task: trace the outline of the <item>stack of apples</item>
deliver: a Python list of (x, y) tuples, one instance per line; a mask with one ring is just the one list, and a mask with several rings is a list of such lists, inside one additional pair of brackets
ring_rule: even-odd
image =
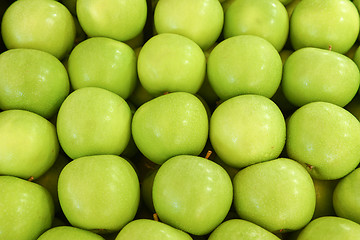
[(333, 240), (360, 239), (360, 95), (359, 1), (340, 0), (66, 0), (1, 0), (0, 102), (0, 240), (60, 240), (67, 239), (90, 240), (183, 240), (198, 239), (221, 240)]

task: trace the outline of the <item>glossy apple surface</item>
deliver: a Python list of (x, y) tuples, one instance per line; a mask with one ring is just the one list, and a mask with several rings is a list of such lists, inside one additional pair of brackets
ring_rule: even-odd
[(231, 179), (225, 170), (219, 165), (207, 159), (198, 156), (180, 155), (172, 158), (165, 162), (159, 169), (155, 177), (153, 185), (153, 201), (155, 209), (161, 221), (182, 230), (195, 235), (206, 235), (216, 228), (224, 219), (229, 211), (232, 203), (233, 195), (233, 189)]
[(346, 110), (332, 103), (320, 102), (314, 102), (307, 104), (296, 110), (287, 122), (287, 128), (286, 151), (289, 157), (302, 163), (313, 177), (322, 180), (332, 180), (342, 178), (356, 168), (360, 160), (360, 154), (358, 150), (360, 147), (360, 124), (356, 117)]
[(52, 222), (54, 215), (54, 210), (53, 201), (49, 192), (41, 186), (35, 183), (11, 176), (0, 176), (0, 196), (1, 194), (0, 203), (0, 239), (10, 239), (23, 240), (36, 239), (45, 231), (51, 227)]
[(241, 170), (237, 174), (233, 179), (234, 187), (234, 204), (236, 211), (241, 219), (250, 221), (266, 229), (271, 232), (282, 232), (299, 230), (309, 223), (314, 213), (316, 199), (315, 190), (311, 177), (307, 171), (297, 162), (293, 160), (285, 158), (280, 158), (271, 161), (255, 164)]
[(111, 154), (120, 155), (124, 150), (128, 144), (131, 132), (131, 119), (132, 115), (129, 106), (125, 100), (113, 92), (101, 88), (93, 87), (85, 87), (72, 92), (65, 100), (59, 110), (56, 124), (59, 141), (65, 153), (72, 159), (84, 156), (99, 154)]
[(54, 227), (44, 232), (37, 240), (62, 240), (67, 239), (86, 240), (104, 240), (104, 238), (97, 234), (86, 230), (70, 226), (57, 226), (59, 227)]
[(352, 46), (358, 38), (359, 30), (359, 14), (357, 9), (351, 1), (345, 0), (331, 0), (327, 1), (319, 0), (302, 0), (297, 4), (292, 13), (290, 20), (290, 38), (292, 46), (296, 50), (303, 47), (315, 47), (324, 49), (328, 49), (330, 45), (332, 50), (341, 53), (346, 53)]
[(207, 73), (210, 84), (217, 95), (223, 100), (242, 94), (256, 94), (265, 96), (270, 98), (274, 95), (280, 84), (282, 73), (282, 63), (281, 58), (278, 52), (271, 43), (261, 37), (250, 35), (241, 35), (226, 39), (219, 43), (211, 52), (208, 58), (207, 67)]
[(60, 106), (69, 93), (70, 86), (68, 74), (64, 66), (59, 60), (49, 53), (33, 49), (11, 49), (0, 54), (0, 108), (4, 110), (15, 109), (21, 109), (34, 112), (46, 118), (50, 118), (56, 114)]
[(74, 90), (85, 87), (98, 87), (106, 89), (113, 92), (126, 99), (130, 96), (134, 89), (137, 81), (136, 63), (137, 59), (134, 50), (126, 44), (122, 42), (108, 38), (102, 37), (92, 37), (81, 42), (74, 48), (70, 54), (68, 61), (68, 69), (71, 85)]
[(127, 41), (137, 36), (144, 28), (147, 16), (147, 5), (146, 0), (109, 0), (105, 2), (100, 0), (77, 0), (76, 7), (76, 12), (81, 26), (86, 34), (91, 37), (106, 37), (121, 41)]
[(117, 231), (134, 218), (139, 205), (140, 193), (139, 181), (135, 171), (131, 164), (121, 157), (114, 155), (97, 155), (95, 156), (88, 156), (75, 159), (65, 166), (59, 177), (58, 184), (58, 194), (61, 207), (67, 219), (73, 226), (101, 233), (108, 233)]
[(223, 27), (224, 17), (222, 6), (218, 0), (184, 0), (180, 1), (174, 0), (159, 0), (155, 8), (154, 15), (154, 26), (157, 33), (174, 33), (182, 35), (189, 38), (195, 42), (204, 50), (206, 50), (212, 46), (219, 37)]
[(276, 0), (237, 0), (229, 6), (225, 13), (225, 17), (223, 30), (224, 34), (224, 38), (228, 38), (234, 36), (246, 34), (251, 35), (255, 35), (263, 38), (270, 42), (275, 47), (277, 51), (281, 51), (287, 41), (289, 29), (289, 18), (285, 7), (280, 1)]
[(284, 65), (282, 84), (282, 89), (285, 96), (293, 105), (302, 106), (311, 102), (318, 101), (329, 102), (343, 107), (351, 101), (358, 91), (360, 80), (360, 76), (358, 67), (351, 59), (344, 55), (336, 52), (317, 48), (307, 47), (296, 51), (289, 56)]
[(142, 154), (150, 160), (158, 164), (162, 164), (171, 157), (182, 154), (199, 155), (203, 149), (206, 143), (208, 136), (208, 118), (206, 110), (201, 101), (195, 96), (189, 93), (183, 92), (175, 92), (160, 96), (145, 103), (138, 108), (133, 117), (132, 124), (132, 135), (135, 143)]
[(6, 11), (1, 23), (1, 31), (4, 43), (8, 49), (19, 48), (28, 48), (41, 50), (49, 53), (62, 60), (70, 51), (73, 47), (76, 33), (75, 24), (72, 15), (66, 7), (57, 1), (49, 0), (21, 0), (19, 1), (15, 1)]
[(216, 108), (211, 117), (210, 122), (210, 127), (209, 136), (212, 145), (217, 155), (227, 164), (233, 167), (240, 168), (256, 163), (274, 159), (278, 157), (284, 148), (286, 135), (285, 120), (280, 110), (275, 103), (262, 95), (242, 95), (231, 98), (225, 101)]

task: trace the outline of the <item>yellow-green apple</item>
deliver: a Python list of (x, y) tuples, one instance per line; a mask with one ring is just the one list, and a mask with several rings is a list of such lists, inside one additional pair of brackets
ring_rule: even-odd
[(47, 171), (54, 163), (58, 155), (59, 149), (59, 144), (56, 132), (55, 126), (46, 119), (34, 113), (27, 111), (17, 109), (0, 112), (0, 175), (11, 175), (26, 179), (32, 178), (35, 179), (39, 177)]
[(285, 158), (279, 158), (277, 159), (252, 165), (245, 168), (239, 171), (233, 180), (234, 186), (234, 204), (236, 211), (241, 219), (250, 221), (262, 227), (271, 232), (279, 232), (294, 231), (302, 228), (309, 223), (314, 213), (316, 198), (315, 189), (311, 177), (301, 164), (291, 159)]
[(59, 227), (54, 227), (49, 229), (42, 234), (40, 236), (37, 240), (63, 240), (67, 239), (86, 240), (104, 240), (104, 238), (97, 234), (90, 231), (78, 228), (71, 226), (57, 226)]
[(108, 90), (96, 87), (84, 87), (73, 92), (65, 99), (58, 112), (56, 126), (60, 144), (65, 153), (72, 159), (90, 155), (103, 154), (111, 154), (120, 155), (128, 145), (131, 133), (131, 122), (132, 114), (129, 106), (125, 100), (118, 95)]
[(230, 209), (233, 198), (233, 188), (231, 180), (226, 171), (219, 165), (210, 160), (201, 157), (188, 155), (180, 155), (171, 158), (163, 164), (159, 168), (154, 180), (153, 187), (153, 199), (154, 207), (161, 221), (174, 227), (194, 235), (204, 235), (208, 234), (212, 231), (224, 220)]
[(58, 191), (59, 201), (64, 214), (72, 226), (93, 231), (99, 233), (109, 233), (118, 231), (134, 218), (139, 205), (140, 193), (139, 181), (136, 172), (130, 163), (126, 160), (116, 155), (94, 155), (78, 158), (72, 161), (64, 167), (60, 174), (58, 182)]
[(360, 147), (360, 124), (357, 118), (345, 109), (334, 104), (326, 102), (313, 102), (305, 105), (296, 110), (290, 117), (287, 122), (287, 128), (286, 151), (289, 157), (301, 163), (309, 172), (313, 177), (322, 180), (330, 180), (339, 179), (348, 174), (356, 168), (360, 161), (360, 153), (358, 150)]
[(275, 47), (277, 51), (281, 51), (287, 41), (289, 29), (289, 18), (285, 6), (278, 0), (236, 0), (226, 9), (225, 15), (223, 31), (225, 39), (233, 36), (242, 35), (255, 35), (263, 38), (270, 42)]
[(0, 239), (10, 239), (23, 240), (36, 239), (45, 231), (50, 228), (54, 217), (54, 210), (53, 201), (49, 192), (44, 187), (32, 182), (12, 176), (0, 176), (0, 235)]
[(19, 48), (28, 48), (41, 50), (49, 53), (62, 60), (71, 50), (73, 48), (76, 32), (75, 25), (73, 17), (67, 8), (57, 1), (51, 0), (17, 0), (6, 10), (1, 23), (1, 31), (4, 43), (8, 49)]
[(0, 55), (0, 108), (4, 110), (15, 109), (21, 109), (31, 111), (40, 115), (46, 118), (50, 118), (56, 114), (60, 106), (69, 93), (70, 87), (68, 74), (63, 64), (54, 56), (46, 52), (34, 49), (12, 49), (4, 52)]
[(166, 92), (174, 92), (178, 91), (187, 92), (194, 94), (199, 90), (204, 80), (206, 72), (206, 61), (204, 53), (200, 47), (195, 42), (188, 38), (178, 34), (170, 33), (162, 33), (154, 36), (146, 42), (139, 52), (137, 70), (138, 68), (138, 76), (141, 84), (145, 90), (154, 96), (158, 96)]
[(260, 37), (252, 35), (239, 35), (224, 40), (217, 45), (211, 52), (208, 58), (207, 67), (207, 74), (211, 86), (217, 95), (223, 100), (242, 94), (256, 94), (265, 96), (270, 98), (274, 95), (280, 84), (282, 73), (282, 61), (278, 52), (270, 42)]

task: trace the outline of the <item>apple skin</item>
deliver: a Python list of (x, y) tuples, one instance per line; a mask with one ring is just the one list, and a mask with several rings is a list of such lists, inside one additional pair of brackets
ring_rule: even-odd
[(4, 110), (15, 109), (21, 109), (34, 112), (48, 119), (56, 114), (60, 106), (69, 93), (70, 87), (68, 74), (63, 64), (55, 57), (49, 53), (34, 49), (12, 49), (4, 52), (0, 55), (0, 108)]
[(130, 163), (124, 159), (116, 155), (96, 155), (77, 158), (66, 165), (60, 174), (58, 182), (58, 194), (60, 204), (65, 216), (72, 226), (93, 231), (97, 233), (108, 233), (115, 232), (119, 230), (134, 218), (139, 205), (140, 195), (140, 189), (138, 177), (134, 169)]
[(290, 117), (287, 122), (287, 128), (286, 151), (289, 157), (303, 164), (312, 176), (317, 179), (324, 180), (333, 180), (342, 178), (356, 168), (360, 161), (360, 154), (358, 150), (360, 147), (360, 124), (356, 117), (346, 110), (334, 104), (325, 102), (313, 102), (305, 105), (295, 111)]
[(70, 226), (57, 226), (59, 227), (54, 227), (44, 232), (37, 240), (65, 240), (69, 239), (84, 240), (104, 240), (104, 238), (97, 234), (86, 230)]
[(256, 94), (265, 96), (269, 98), (274, 95), (280, 84), (282, 73), (282, 63), (281, 58), (278, 52), (271, 43), (261, 37), (250, 35), (239, 35), (224, 40), (217, 45), (211, 52), (208, 58), (207, 67), (208, 80), (215, 93), (219, 96), (222, 101), (241, 94)]
[(129, 106), (125, 100), (113, 92), (101, 88), (93, 87), (84, 87), (73, 92), (65, 99), (58, 112), (56, 126), (60, 144), (66, 154), (73, 159), (85, 156), (100, 154), (109, 154), (120, 155), (128, 145), (131, 133), (131, 122), (132, 114)]
[(313, 220), (301, 231), (297, 239), (298, 240), (317, 240), (321, 239), (334, 240), (347, 240), (360, 239), (360, 225), (350, 220), (344, 218), (333, 216), (325, 216)]
[(198, 156), (180, 155), (171, 158), (162, 165), (160, 167), (154, 179), (153, 186), (153, 199), (154, 207), (159, 218), (163, 222), (177, 228), (194, 235), (204, 235), (208, 234), (218, 226), (223, 221), (230, 209), (233, 197), (233, 189), (231, 180), (227, 172), (219, 165), (207, 159)]
[(178, 229), (172, 227), (164, 223), (153, 220), (147, 219), (138, 219), (129, 223), (120, 231), (115, 240), (154, 240), (152, 239), (161, 240), (192, 240), (190, 235)]
[(67, 8), (59, 2), (51, 0), (21, 0), (19, 1), (15, 1), (6, 11), (3, 17), (1, 25), (1, 31), (4, 43), (8, 49), (19, 48), (28, 48), (41, 50), (49, 53), (61, 60), (70, 52), (73, 47), (76, 33), (75, 25), (73, 17)]
[(241, 239), (252, 240), (256, 240), (260, 239), (265, 240), (281, 240), (277, 236), (261, 227), (251, 222), (241, 219), (233, 219), (226, 221), (219, 225), (209, 236), (208, 240), (236, 240)]
[(187, 37), (195, 42), (204, 50), (206, 50), (212, 46), (220, 36), (223, 27), (224, 19), (224, 15), (222, 7), (219, 0), (184, 0), (180, 1), (174, 0), (159, 0), (154, 11), (154, 26), (157, 33), (175, 33)]
[(225, 101), (216, 108), (210, 119), (210, 126), (209, 137), (212, 145), (216, 153), (227, 165), (238, 168), (242, 168), (255, 163), (271, 160), (277, 158), (283, 150), (285, 144), (286, 130), (285, 120), (280, 110), (274, 102), (264, 96), (248, 94), (249, 95), (242, 95), (231, 98)]
[(207, 112), (203, 104), (197, 97), (192, 94), (184, 92), (175, 92), (160, 96), (149, 101), (140, 106), (135, 113), (132, 122), (132, 135), (135, 143), (141, 153), (151, 161), (157, 164), (162, 164), (171, 157), (182, 154), (199, 155), (205, 146), (208, 136), (209, 128)]
[(358, 67), (351, 59), (344, 55), (333, 51), (310, 47), (305, 47), (296, 51), (289, 56), (284, 65), (283, 71), (282, 88), (284, 94), (288, 101), (294, 105), (299, 107), (311, 102), (318, 101), (329, 102), (343, 107), (350, 102), (357, 92), (360, 84), (360, 76)]
[(166, 92), (188, 92), (194, 94), (199, 90), (204, 80), (206, 72), (206, 61), (204, 53), (196, 43), (190, 39), (181, 35), (172, 33), (162, 33), (154, 36), (148, 40), (140, 50), (138, 58), (138, 74), (141, 85), (143, 86), (145, 90), (154, 96), (158, 96)]
[(0, 112), (0, 175), (11, 175), (26, 179), (32, 178), (35, 179), (39, 177), (43, 174), (54, 164), (59, 152), (59, 144), (56, 132), (55, 126), (46, 119), (34, 113), (23, 110), (8, 110), (6, 111)]
[(54, 210), (53, 201), (49, 192), (41, 186), (35, 183), (12, 176), (0, 176), (0, 196), (1, 194), (0, 203), (0, 239), (9, 239), (24, 240), (35, 239), (52, 226), (51, 225), (54, 216)]
[(263, 38), (270, 42), (279, 52), (283, 49), (288, 37), (289, 27), (289, 21), (288, 14), (284, 5), (280, 1), (276, 0), (237, 0), (228, 7), (225, 13), (225, 17), (223, 31), (225, 39), (231, 37), (244, 34), (251, 35), (255, 35)]
[(349, 219), (360, 224), (360, 203), (359, 199), (360, 193), (358, 186), (360, 181), (360, 168), (356, 168), (356, 169), (343, 178), (339, 180), (339, 182), (336, 186), (333, 195), (333, 204), (335, 212), (337, 216)]
[(147, 5), (146, 0), (109, 0), (105, 2), (97, 0), (77, 0), (76, 7), (76, 11), (79, 22), (85, 33), (90, 37), (108, 37), (123, 42), (131, 39), (137, 36), (144, 28), (147, 16)]
[(278, 232), (295, 231), (304, 227), (311, 219), (314, 213), (316, 197), (313, 182), (308, 172), (296, 161), (286, 158), (279, 158), (277, 159), (252, 165), (239, 171), (233, 180), (234, 188), (234, 204), (236, 211), (241, 219), (250, 221), (260, 226), (273, 233)]
[(68, 61), (68, 70), (72, 87), (75, 90), (84, 87), (98, 87), (106, 89), (115, 93), (125, 99), (129, 97), (135, 88), (137, 77), (136, 63), (137, 59), (134, 50), (126, 44), (122, 42), (108, 38), (102, 37), (92, 37), (81, 42), (71, 51)]
[(328, 49), (330, 45), (332, 50), (343, 54), (349, 50), (358, 38), (359, 30), (359, 14), (357, 9), (351, 1), (345, 0), (331, 0), (327, 1), (319, 0), (302, 0), (297, 4), (292, 13), (290, 20), (290, 31), (289, 35), (292, 46), (296, 50), (305, 47), (315, 47), (324, 49)]

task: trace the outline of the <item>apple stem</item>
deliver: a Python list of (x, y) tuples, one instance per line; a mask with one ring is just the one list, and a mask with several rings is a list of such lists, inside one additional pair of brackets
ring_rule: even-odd
[(169, 92), (167, 91), (162, 94), (165, 95), (169, 94)]
[(154, 213), (153, 215), (153, 219), (158, 222), (159, 222), (159, 219), (157, 213)]
[(34, 177), (32, 176), (28, 178), (27, 181), (28, 181), (32, 182), (34, 179)]
[(332, 49), (332, 45), (329, 45), (329, 46), (328, 50), (331, 51)]
[(311, 164), (306, 164), (307, 167), (311, 170), (312, 170), (314, 166), (310, 165)]
[(209, 159), (209, 158), (212, 153), (212, 151), (210, 150), (208, 150), (206, 155), (205, 158), (205, 159)]

